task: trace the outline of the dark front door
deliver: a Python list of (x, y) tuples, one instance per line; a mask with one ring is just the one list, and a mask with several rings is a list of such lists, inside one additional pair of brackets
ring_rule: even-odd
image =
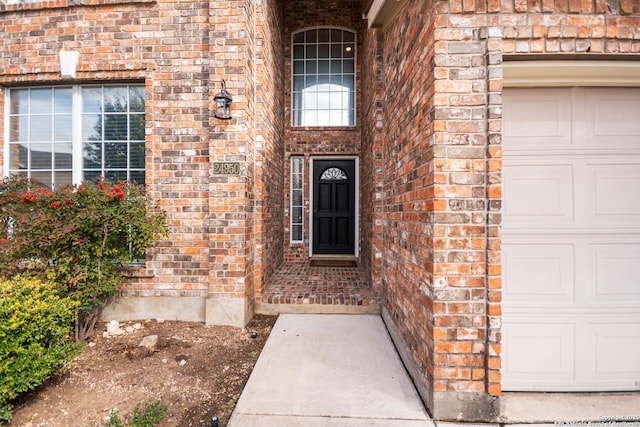
[(355, 160), (315, 160), (313, 166), (314, 205), (313, 210), (313, 254), (354, 254), (355, 200)]

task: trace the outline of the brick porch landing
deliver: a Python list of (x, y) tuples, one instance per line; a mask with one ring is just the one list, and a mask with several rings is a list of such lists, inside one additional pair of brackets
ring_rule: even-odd
[(265, 285), (265, 290), (256, 305), (256, 312), (265, 314), (286, 313), (335, 313), (376, 314), (380, 313), (380, 307), (377, 299), (372, 290), (370, 278), (365, 270), (361, 267), (312, 267), (309, 262), (299, 262), (295, 263), (284, 263), (272, 276)]

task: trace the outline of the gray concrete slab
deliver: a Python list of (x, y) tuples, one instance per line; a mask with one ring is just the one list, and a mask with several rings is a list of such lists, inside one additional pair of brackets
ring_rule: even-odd
[(278, 319), (240, 398), (229, 423), (229, 427), (247, 427), (271, 425), (286, 426), (345, 426), (434, 427), (425, 410), (420, 399), (399, 358), (380, 316), (374, 315), (312, 314), (283, 314)]
[(640, 417), (640, 392), (582, 393), (539, 393), (517, 392), (504, 392), (500, 399), (501, 422), (505, 424), (521, 424), (589, 421), (600, 422), (625, 419), (622, 417)]

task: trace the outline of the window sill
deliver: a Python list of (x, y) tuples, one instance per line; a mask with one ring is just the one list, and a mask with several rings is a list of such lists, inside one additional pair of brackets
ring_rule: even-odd
[(22, 2), (7, 4), (2, 2), (7, 0), (0, 0), (0, 13), (20, 11), (40, 10), (44, 9), (67, 8), (82, 6), (103, 6), (127, 4), (139, 4), (156, 3), (156, 0), (46, 0), (26, 3)]

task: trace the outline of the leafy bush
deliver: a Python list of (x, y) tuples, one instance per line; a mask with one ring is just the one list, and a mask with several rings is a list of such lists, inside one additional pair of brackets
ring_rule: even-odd
[[(140, 404), (136, 404), (127, 424), (130, 427), (155, 427), (164, 417), (168, 409), (166, 405), (162, 405), (159, 401), (152, 403), (146, 403), (143, 409), (140, 411)], [(124, 425), (119, 416), (118, 412), (114, 410), (110, 415), (110, 420), (106, 427), (123, 427)]]
[(28, 181), (12, 178), (3, 181), (0, 187), (0, 257), (4, 262), (0, 264), (0, 276), (8, 277), (15, 274), (28, 274), (56, 283), (61, 295), (69, 297), (79, 302), (76, 319), (76, 339), (83, 340), (89, 336), (107, 299), (114, 294), (123, 277), (123, 268), (133, 260), (144, 255), (146, 248), (152, 245), (159, 236), (168, 234), (164, 215), (156, 210), (144, 193), (144, 188), (133, 184), (120, 182), (113, 184), (103, 180), (97, 183), (63, 187), (54, 191), (43, 187), (33, 187)]
[(78, 303), (67, 297), (60, 297), (54, 286), (36, 279), (17, 276), (9, 280), (0, 280), (0, 423), (11, 418), (11, 401), (27, 391), (32, 390), (46, 380), (52, 373), (68, 364), (72, 358), (80, 349), (79, 345), (70, 340), (73, 331), (71, 326)]

